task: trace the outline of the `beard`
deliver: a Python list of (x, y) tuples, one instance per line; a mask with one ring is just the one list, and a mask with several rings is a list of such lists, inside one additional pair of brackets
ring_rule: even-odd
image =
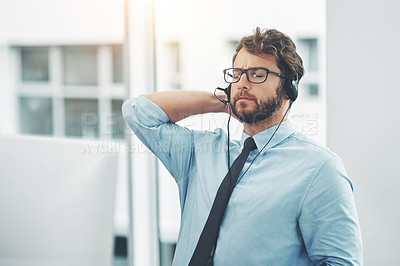
[(257, 124), (262, 121), (268, 120), (280, 109), (282, 105), (282, 101), (284, 93), (284, 88), (278, 88), (275, 95), (266, 100), (256, 99), (252, 98), (255, 104), (255, 108), (251, 110), (246, 110), (238, 111), (235, 104), (239, 104), (243, 109), (249, 105), (246, 103), (237, 103), (237, 99), (232, 106), (232, 111), (234, 114), (241, 122), (249, 124)]

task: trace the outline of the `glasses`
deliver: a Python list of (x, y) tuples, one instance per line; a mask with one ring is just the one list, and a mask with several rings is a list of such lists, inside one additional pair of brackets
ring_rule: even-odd
[(235, 68), (229, 68), (224, 70), (223, 69), (224, 74), (224, 78), (227, 83), (235, 83), (239, 81), (243, 73), (246, 73), (247, 80), (252, 83), (258, 84), (262, 83), (266, 81), (269, 73), (273, 74), (281, 78), (286, 78), (285, 76), (279, 73), (270, 70), (265, 68), (251, 68), (247, 69)]

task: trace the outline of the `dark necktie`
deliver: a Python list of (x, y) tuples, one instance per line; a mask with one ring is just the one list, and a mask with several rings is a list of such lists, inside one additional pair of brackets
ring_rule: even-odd
[(190, 262), (188, 266), (199, 266), (212, 265), (212, 260), (211, 253), (216, 243), (218, 236), (220, 226), (230, 197), (236, 183), (239, 175), (251, 150), (255, 150), (256, 146), (253, 138), (250, 137), (245, 140), (243, 150), (235, 160), (219, 187), (210, 212)]

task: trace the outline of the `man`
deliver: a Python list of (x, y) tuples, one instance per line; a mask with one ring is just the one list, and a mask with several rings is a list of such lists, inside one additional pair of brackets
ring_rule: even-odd
[[(197, 256), (204, 247), (202, 240), (212, 238), (208, 226), (214, 222), (218, 228), (214, 240), (206, 247), (207, 263), (218, 265), (362, 265), (361, 234), (350, 181), (339, 157), (327, 149), (320, 146), (294, 130), (286, 118), (291, 105), (297, 95), (297, 84), (304, 72), (302, 62), (291, 39), (277, 30), (257, 30), (252, 34), (241, 39), (233, 59), (233, 68), (225, 70), (225, 80), (231, 84), (225, 100), (229, 100), (233, 113), (243, 124), (244, 130), (241, 141), (230, 141), (230, 150), (216, 149), (229, 139), (221, 128), (211, 132), (189, 130), (174, 123), (187, 116), (213, 112), (229, 112), (229, 108), (211, 93), (195, 91), (176, 91), (162, 92), (140, 97), (126, 101), (123, 106), (123, 114), (126, 121), (135, 133), (160, 159), (178, 183), (182, 211), (181, 226), (173, 265), (205, 265)], [(228, 172), (228, 158), (240, 158), (246, 149), (249, 155), (235, 180), (233, 170)], [(214, 205), (219, 205), (217, 197), (225, 197), (229, 203), (222, 209), (221, 224), (216, 222)], [(225, 182), (236, 184), (227, 196), (219, 193)], [(251, 148), (243, 148), (248, 139), (254, 144)], [(230, 159), (232, 169), (236, 168)]]

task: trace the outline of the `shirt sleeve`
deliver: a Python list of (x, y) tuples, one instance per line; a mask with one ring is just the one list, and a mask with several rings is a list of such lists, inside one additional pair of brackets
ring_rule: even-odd
[(123, 116), (126, 122), (135, 134), (145, 145), (152, 152), (160, 159), (167, 169), (175, 179), (178, 185), (188, 176), (192, 157), (193, 139), (193, 133), (188, 129), (170, 122), (167, 114), (157, 105), (143, 96), (142, 96), (125, 101), (122, 107)]
[(310, 258), (315, 265), (362, 265), (362, 246), (361, 233), (353, 193), (353, 187), (351, 182), (348, 178), (345, 169), (339, 157), (335, 156), (325, 162), (319, 170), (313, 181), (310, 185), (302, 205), (299, 223), (302, 236)]

